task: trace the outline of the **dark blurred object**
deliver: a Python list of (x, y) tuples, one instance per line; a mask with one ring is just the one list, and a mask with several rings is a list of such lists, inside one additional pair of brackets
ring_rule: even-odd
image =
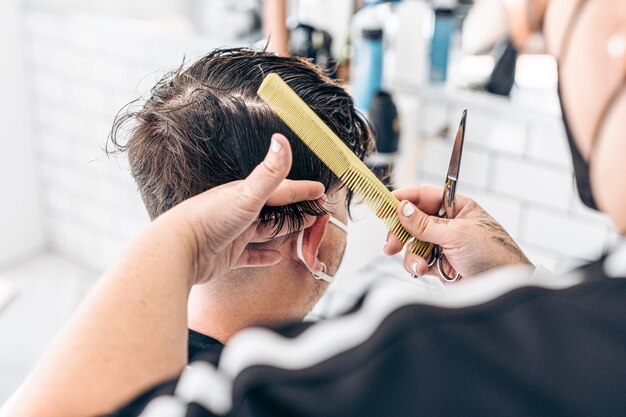
[(373, 155), (376, 156), (375, 160), (369, 159), (365, 162), (368, 167), (385, 186), (391, 191), (395, 190), (395, 186), (391, 183), (391, 175), (393, 168), (393, 159), (396, 159), (394, 154), (392, 159), (391, 155), (384, 155), (383, 159), (379, 157), (379, 156)]
[(373, 172), (377, 175), (390, 190), (394, 188), (391, 182), (391, 174), (398, 149), (400, 133), (400, 124), (397, 109), (391, 95), (385, 91), (377, 91), (374, 95), (371, 102), (369, 114), (369, 119), (376, 137), (376, 148), (377, 152), (368, 159), (368, 165)]
[(372, 99), (369, 115), (369, 119), (374, 129), (376, 136), (376, 144), (377, 152), (382, 153), (395, 153), (398, 148), (400, 126), (397, 109), (391, 95), (385, 91), (377, 91)]
[(326, 31), (318, 29), (306, 24), (299, 23), (291, 30), (289, 45), (291, 54), (297, 56), (304, 57), (312, 59), (314, 63), (328, 70), (331, 77), (336, 78), (336, 68), (335, 61), (332, 55), (332, 36)]
[(500, 57), (496, 57), (496, 64), (492, 73), (486, 86), (486, 90), (494, 94), (505, 96), (509, 96), (515, 81), (516, 64), (518, 53), (517, 49), (509, 39), (502, 46), (496, 47), (496, 51), (501, 50)]

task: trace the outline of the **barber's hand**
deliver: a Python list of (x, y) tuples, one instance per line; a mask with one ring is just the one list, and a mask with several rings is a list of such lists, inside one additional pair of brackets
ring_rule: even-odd
[[(469, 198), (457, 195), (455, 202), (455, 215), (453, 219), (444, 219), (436, 216), (442, 204), (442, 189), (434, 187), (410, 187), (397, 190), (393, 193), (401, 202), (398, 208), (398, 215), (403, 226), (415, 238), (439, 245), (444, 251), (444, 270), (448, 276), (454, 276), (456, 272), (467, 278), (496, 267), (519, 264), (531, 264), (519, 247), (499, 223), (475, 202)], [(437, 275), (436, 266), (428, 267), (427, 260), (407, 251), (404, 258), (404, 267), (409, 273), (417, 275)], [(403, 244), (390, 232), (385, 249), (385, 253), (391, 255), (401, 252)]]
[[(195, 258), (195, 274), (192, 284), (206, 281), (212, 277), (234, 268), (272, 265), (280, 262), (280, 251), (246, 246), (252, 242), (261, 242), (272, 236), (273, 228), (259, 224), (259, 214), (264, 205), (277, 206), (303, 201), (321, 199), (324, 194), (324, 185), (313, 181), (294, 181), (285, 179), (290, 169), (292, 160), (291, 149), (288, 140), (282, 135), (274, 133), (269, 151), (265, 158), (245, 180), (232, 182), (212, 189), (196, 196), (178, 205), (163, 215), (164, 221), (173, 221), (178, 225)], [(316, 219), (310, 218), (305, 220), (304, 228), (311, 225)], [(278, 232), (277, 237), (288, 232), (285, 228)]]

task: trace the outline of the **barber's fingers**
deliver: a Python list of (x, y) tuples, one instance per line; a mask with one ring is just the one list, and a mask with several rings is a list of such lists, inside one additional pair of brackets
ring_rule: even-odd
[[(440, 244), (450, 232), (447, 226), (448, 220), (427, 214), (407, 201), (402, 201), (398, 207), (398, 216), (402, 225), (410, 235), (419, 240), (436, 244)], [(383, 250), (388, 255), (394, 255), (402, 250), (404, 244), (390, 231), (387, 235), (387, 241)], [(409, 206), (405, 210), (405, 204)]]
[(451, 220), (427, 214), (408, 201), (402, 201), (398, 207), (398, 215), (401, 223), (408, 233), (415, 238), (420, 240), (440, 245), (446, 241), (454, 231), (451, 226)]
[(287, 139), (282, 134), (274, 134), (271, 139), (270, 148), (265, 158), (250, 174), (247, 178), (238, 184), (241, 207), (252, 213), (256, 216), (261, 209), (266, 203), (271, 195), (277, 190), (287, 175), (290, 169), (292, 161), (292, 157), (290, 145)]
[[(402, 225), (410, 235), (419, 240), (429, 242), (440, 245), (450, 238), (454, 231), (450, 225), (450, 220), (427, 214), (408, 201), (402, 201), (398, 207), (398, 215)], [(388, 255), (392, 255), (401, 251), (403, 247), (402, 242), (390, 232), (383, 251)]]
[[(442, 205), (442, 198), (443, 192), (441, 188), (430, 186), (413, 186), (398, 189), (392, 192), (397, 199), (411, 201), (420, 213), (424, 215), (432, 214), (437, 215)], [(384, 248), (384, 252), (388, 255), (393, 255), (400, 252), (403, 248), (403, 244), (393, 233), (389, 232), (387, 238)], [(422, 262), (417, 261), (420, 268), (423, 268)]]
[[(438, 270), (437, 263), (436, 261), (432, 266), (428, 266), (427, 260), (407, 250), (404, 255), (403, 265), (406, 271), (410, 274), (419, 277), (427, 275), (436, 276), (445, 284), (448, 284), (441, 276)], [(457, 272), (451, 265), (445, 255), (442, 259), (442, 268), (445, 274), (449, 277), (455, 277)]]
[[(413, 186), (399, 189), (393, 192), (394, 196), (400, 200), (406, 200), (410, 201), (418, 208), (422, 211), (428, 214), (437, 215), (442, 206), (443, 198), (443, 189), (432, 186)], [(465, 213), (475, 209), (476, 203), (468, 197), (457, 194), (455, 198), (454, 218), (462, 217)]]
[(430, 214), (438, 214), (440, 208), (441, 208), (443, 200), (443, 192), (442, 188), (431, 186), (412, 186), (395, 190), (392, 192), (395, 197), (401, 201), (406, 200), (410, 201), (423, 212)]
[(418, 255), (414, 254), (409, 251), (406, 251), (404, 256), (403, 265), (406, 271), (412, 275), (422, 276), (428, 274), (430, 270), (427, 259), (422, 258)]
[(324, 194), (324, 185), (320, 182), (304, 180), (298, 181), (284, 179), (280, 184), (276, 190), (272, 194), (267, 201), (265, 205), (272, 206), (280, 206), (305, 201), (316, 200), (322, 198)]

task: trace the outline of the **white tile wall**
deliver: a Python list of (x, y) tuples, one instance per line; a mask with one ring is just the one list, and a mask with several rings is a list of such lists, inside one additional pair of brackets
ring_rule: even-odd
[(562, 212), (546, 210), (544, 208), (530, 207), (526, 212), (525, 227), (521, 236), (524, 241), (545, 248), (550, 248), (557, 251), (577, 258), (591, 260), (597, 258), (600, 254), (608, 237), (608, 228), (604, 222), (596, 222), (571, 214), (564, 215)]
[(25, 14), (26, 59), (30, 70), (27, 75), (31, 81), (30, 99), (44, 201), (46, 230), (53, 249), (95, 270), (102, 270), (117, 256), (127, 242), (149, 222), (129, 172), (125, 157), (107, 158), (103, 150), (114, 116), (122, 106), (148, 91), (163, 72), (180, 65), (184, 56), (191, 60), (215, 47), (209, 40), (194, 37), (163, 26), (151, 27), (148, 23), (114, 17), (54, 14), (31, 10)]
[(514, 197), (548, 206), (555, 209), (564, 210), (569, 206), (572, 190), (572, 174), (566, 170), (540, 165), (540, 161), (494, 154), (494, 165), (491, 174), (493, 192)]

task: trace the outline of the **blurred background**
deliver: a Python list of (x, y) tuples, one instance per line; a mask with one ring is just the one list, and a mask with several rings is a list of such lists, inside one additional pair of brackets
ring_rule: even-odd
[[(470, 111), (458, 192), (471, 196), (500, 221), (532, 260), (558, 273), (595, 257), (615, 239), (607, 219), (582, 207), (577, 198), (556, 93), (556, 62), (544, 53), (539, 21), (534, 21), (534, 10), (522, 9), (515, 0), (413, 0), (391, 1), (315, 0), (106, 0), (3, 0), (0, 4), (0, 79), (4, 80), (0, 105), (0, 329), (0, 405), (10, 395), (101, 273), (149, 221), (123, 156), (107, 158), (104, 149), (114, 115), (128, 102), (146, 94), (164, 72), (220, 46), (252, 46), (309, 57), (346, 84), (378, 133), (377, 153), (367, 162), (375, 171), (390, 173), (389, 187), (417, 184), (443, 185), (454, 135), (464, 108)], [(365, 286), (378, 279), (409, 279), (398, 259), (381, 256), (387, 231), (365, 208), (355, 204), (347, 251), (337, 279), (310, 317), (324, 317), (350, 303)]]

